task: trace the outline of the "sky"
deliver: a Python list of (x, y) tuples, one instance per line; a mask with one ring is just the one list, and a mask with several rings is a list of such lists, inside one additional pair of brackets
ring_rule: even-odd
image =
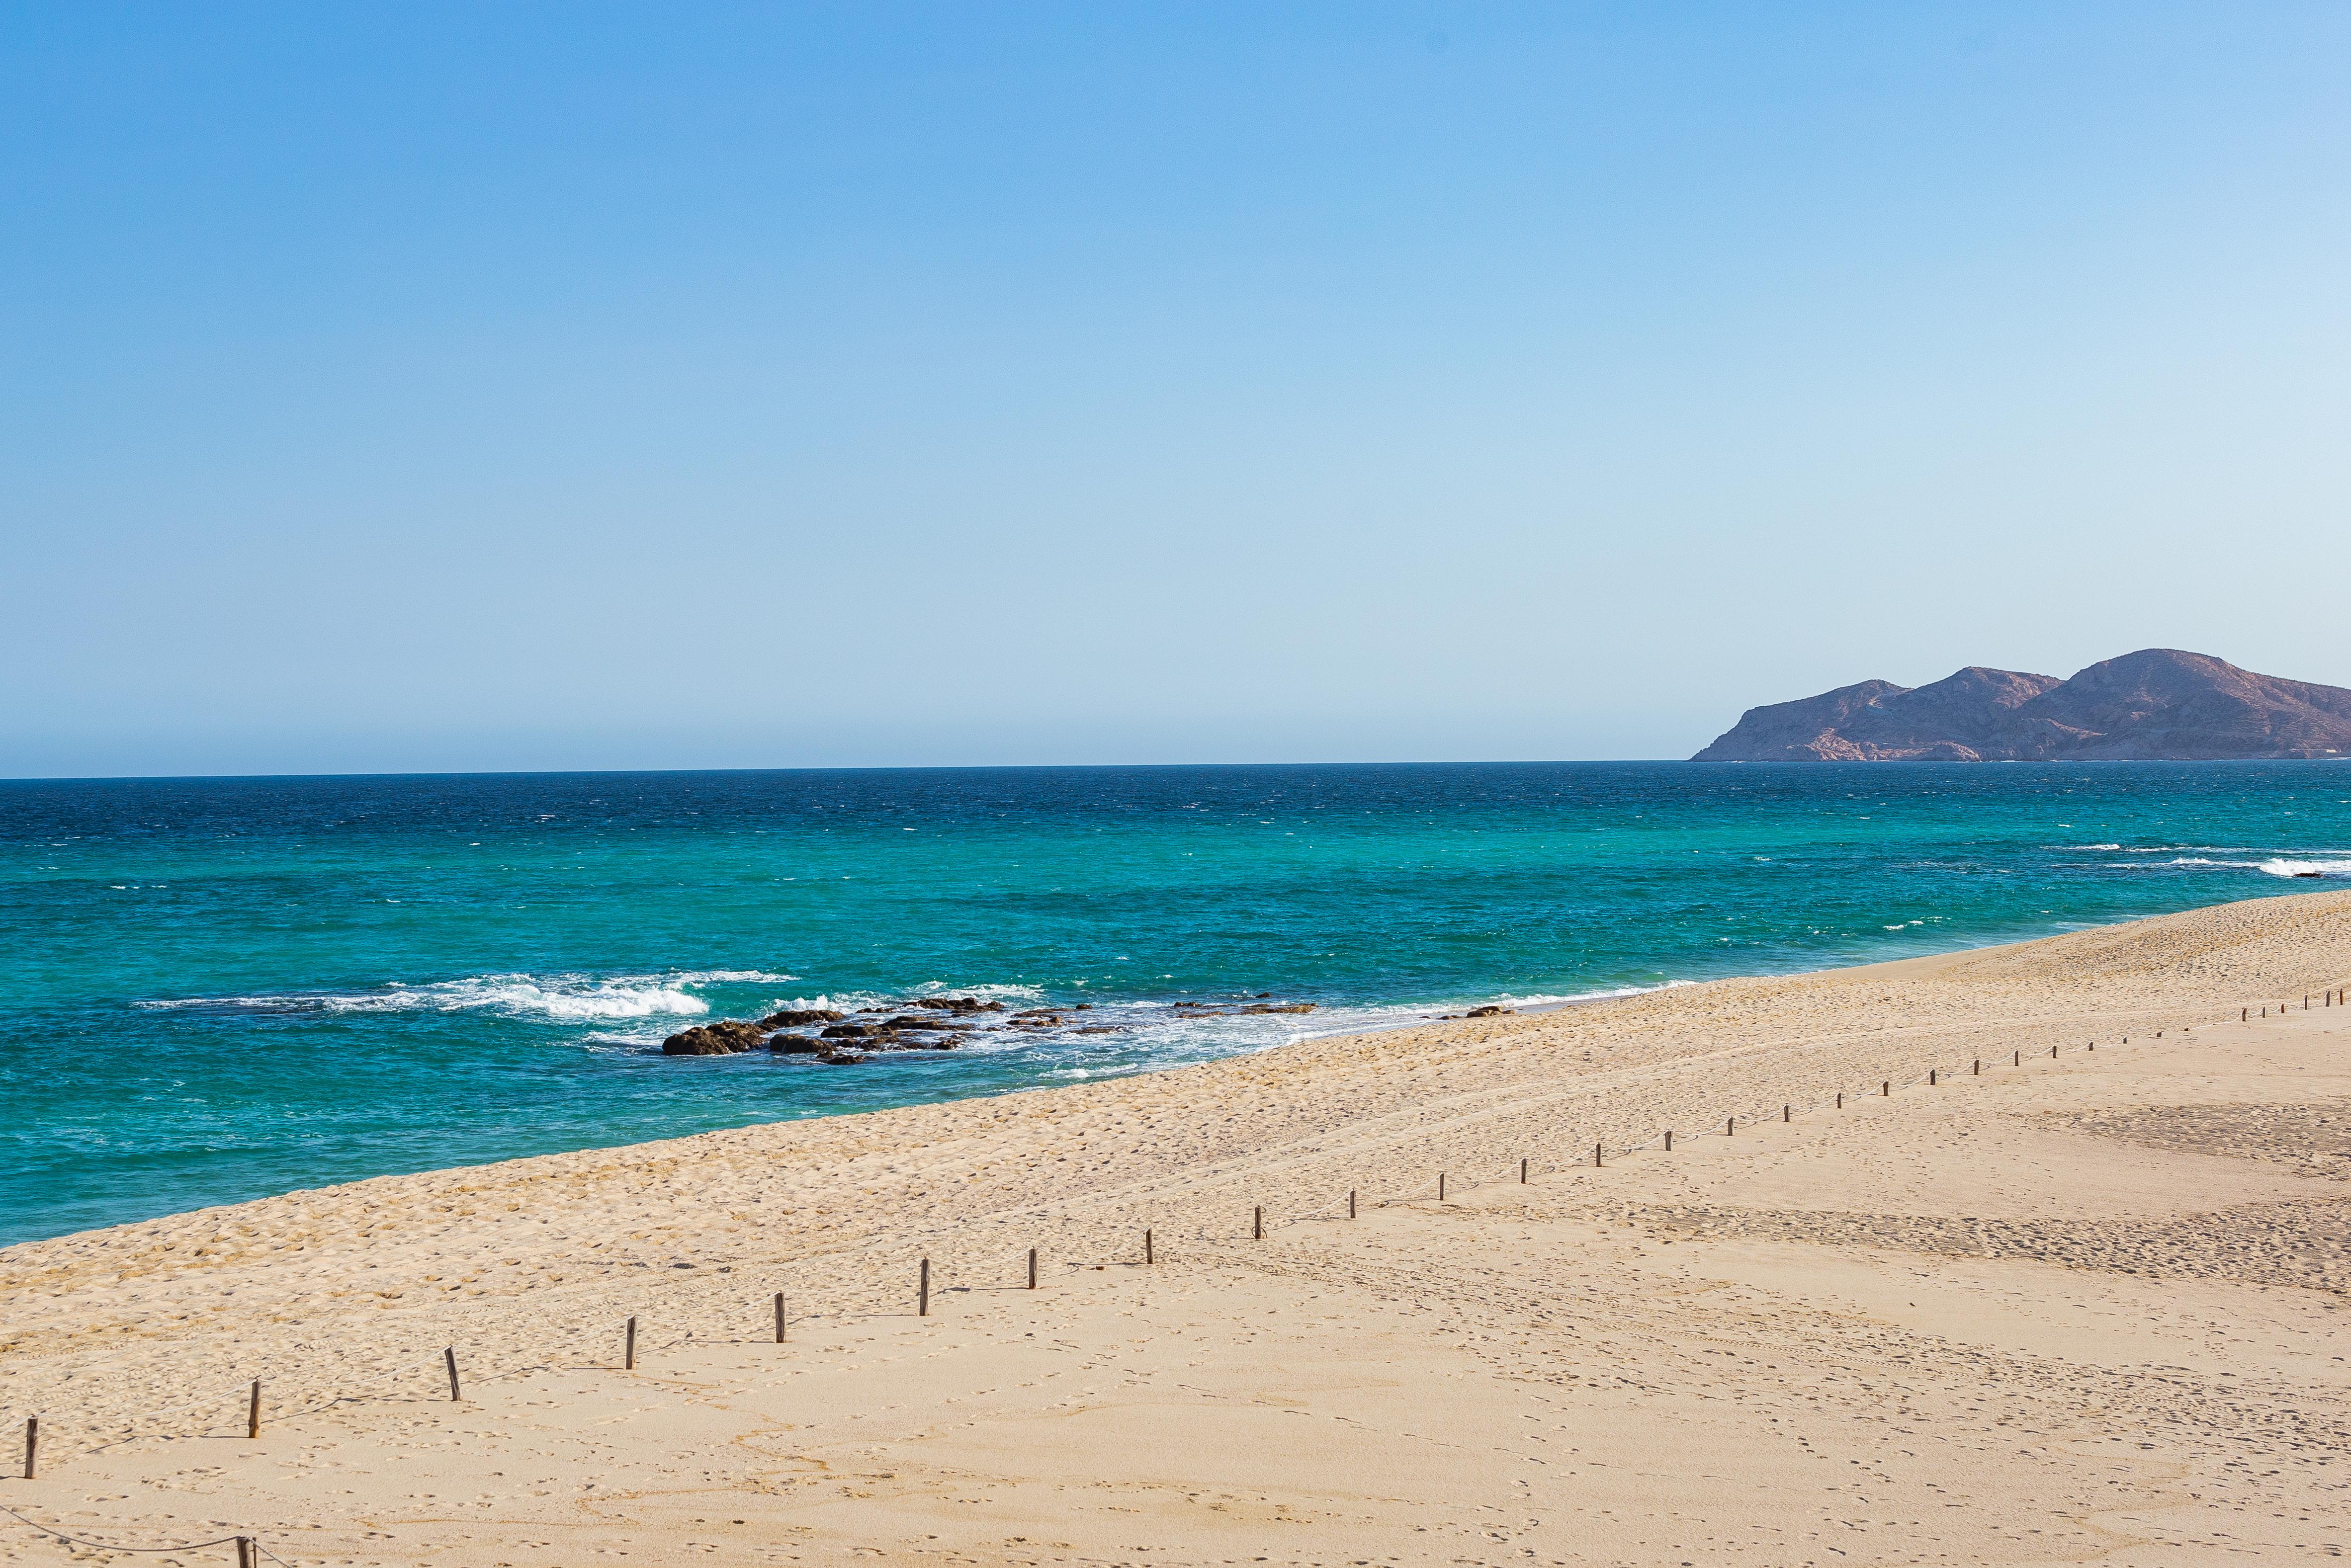
[(1685, 756), (1757, 705), (1875, 677), (1917, 685), (1974, 662), (2059, 674), (2143, 646), (2189, 648), (2272, 674), (2351, 686), (2343, 600), (2351, 556), (2351, 7), (2333, 5), (305, 5), (0, 4), (0, 775)]

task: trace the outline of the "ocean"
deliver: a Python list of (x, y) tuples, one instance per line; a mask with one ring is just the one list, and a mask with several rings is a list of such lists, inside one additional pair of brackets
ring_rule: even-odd
[[(2288, 764), (1495, 764), (815, 771), (0, 783), (0, 919), (11, 1026), (0, 1053), (0, 1244), (381, 1174), (1050, 1085), (1207, 1060), (1318, 1034), (1387, 1026), (1474, 1004), (1542, 1005), (1712, 978), (1851, 964), (1982, 945), (2351, 877), (2351, 769)], [(1092, 1005), (1057, 1028), (977, 1033), (965, 1048), (827, 1067), (803, 1056), (664, 1057), (659, 1042), (690, 1024), (796, 1005), (853, 1008), (963, 994), (1024, 1007)], [(1181, 1015), (1257, 1001), (1314, 1003), (1311, 1013)]]

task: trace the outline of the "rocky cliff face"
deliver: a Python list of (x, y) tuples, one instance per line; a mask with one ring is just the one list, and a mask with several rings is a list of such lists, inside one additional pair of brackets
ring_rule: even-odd
[(1754, 708), (1694, 761), (2065, 760), (2211, 760), (2351, 756), (2351, 691), (2258, 675), (2209, 656), (2170, 649), (2147, 649), (2088, 667), (2069, 679), (1973, 667), (1917, 690), (1875, 680), (1795, 701)]

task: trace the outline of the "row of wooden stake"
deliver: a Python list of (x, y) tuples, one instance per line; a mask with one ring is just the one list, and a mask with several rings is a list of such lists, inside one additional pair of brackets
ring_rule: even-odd
[[(2325, 1006), (2342, 1004), (2351, 1005), (2351, 988), (2335, 988), (2320, 993)], [(2241, 1023), (2252, 1021), (2252, 1008), (2241, 1008)], [(2310, 1010), (2311, 999), (2309, 992), (2303, 996), (2302, 1010)], [(2282, 1002), (2276, 1007), (2281, 1017), (2289, 1010), (2289, 1004)], [(2271, 1015), (2267, 1004), (2261, 1007), (2260, 1016), (2264, 1019)]]

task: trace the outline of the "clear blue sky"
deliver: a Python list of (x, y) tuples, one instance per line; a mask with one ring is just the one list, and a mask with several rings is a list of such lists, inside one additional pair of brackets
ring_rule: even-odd
[(0, 9), (0, 774), (1118, 761), (1614, 757), (1687, 754), (1752, 705), (1874, 676), (1917, 684), (1973, 661), (2057, 672), (2144, 645), (2186, 646), (2272, 673), (2350, 685), (2351, 6), (2332, 5), (612, 6), (10, 4)]

